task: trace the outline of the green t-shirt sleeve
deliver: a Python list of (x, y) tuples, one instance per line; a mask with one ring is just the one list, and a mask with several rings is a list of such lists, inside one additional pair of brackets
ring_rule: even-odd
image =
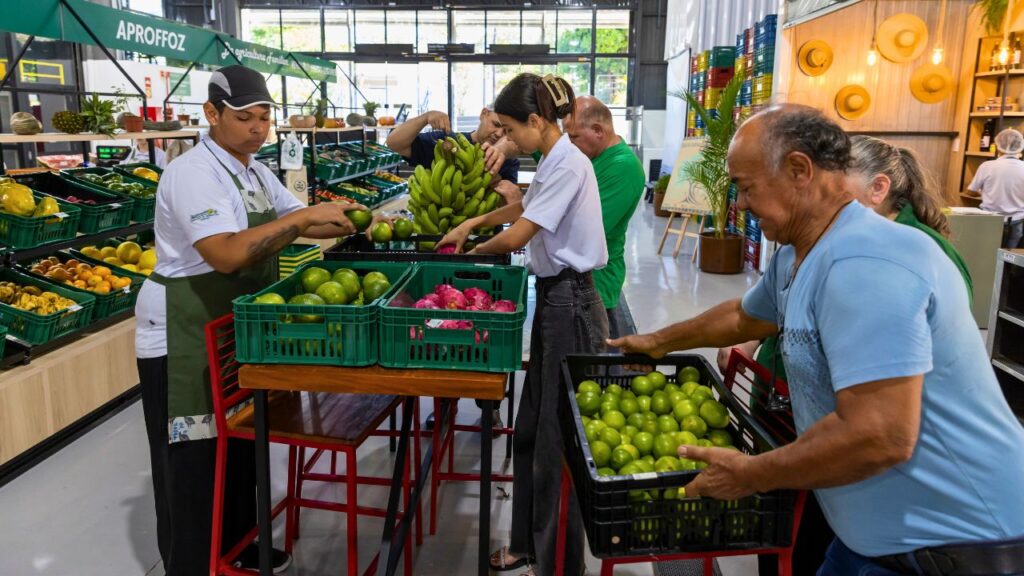
[(531, 155), (531, 156), (535, 162), (539, 162), (542, 157), (542, 154), (538, 151), (534, 151)]

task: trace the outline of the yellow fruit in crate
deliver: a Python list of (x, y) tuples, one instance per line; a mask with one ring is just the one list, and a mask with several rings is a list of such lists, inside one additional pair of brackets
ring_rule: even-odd
[(120, 267), (124, 265), (123, 261), (116, 257), (107, 257), (102, 260), (108, 264), (115, 267)]
[(132, 172), (133, 175), (150, 180), (154, 182), (159, 182), (159, 175), (154, 170), (144, 167), (136, 167)]
[(127, 264), (134, 264), (138, 262), (142, 251), (141, 247), (136, 242), (122, 242), (116, 249), (116, 254), (118, 259)]
[(94, 275), (99, 277), (102, 279), (107, 277), (111, 275), (111, 271), (108, 267), (102, 266), (96, 266), (92, 271)]
[(96, 275), (91, 275), (86, 281), (86, 285), (90, 288), (94, 288), (103, 282), (103, 277)]
[(100, 259), (104, 259), (113, 257), (117, 257), (117, 249), (110, 246), (106, 246), (99, 250), (100, 255)]
[(140, 269), (139, 272), (141, 274), (148, 277), (154, 271), (151, 269)]
[(9, 214), (21, 216), (32, 216), (36, 207), (36, 203), (31, 191), (28, 187), (21, 184), (13, 183), (6, 183), (0, 187), (0, 210)]
[(87, 246), (80, 250), (82, 254), (90, 258), (97, 259), (102, 259), (102, 255), (101, 251), (94, 246)]
[(127, 277), (121, 277), (112, 283), (112, 288), (116, 290), (121, 290), (131, 285), (131, 279)]
[(133, 272), (137, 272), (138, 270), (137, 266), (134, 264), (124, 264), (121, 268), (128, 271)]
[(157, 255), (155, 249), (151, 248), (143, 251), (141, 254), (137, 263), (139, 269), (149, 269), (151, 270), (155, 268), (157, 261)]
[(60, 208), (56, 200), (49, 197), (44, 197), (38, 204), (33, 214), (34, 217), (39, 217), (48, 216), (60, 212)]
[(93, 291), (98, 294), (104, 295), (110, 293), (111, 289), (111, 284), (105, 281), (99, 283), (94, 289)]

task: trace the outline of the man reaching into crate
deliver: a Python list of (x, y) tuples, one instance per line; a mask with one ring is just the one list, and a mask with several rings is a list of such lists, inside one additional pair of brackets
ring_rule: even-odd
[(725, 302), (697, 317), (650, 333), (611, 341), (609, 345), (658, 357), (675, 350), (724, 346), (777, 335), (789, 383), (798, 440), (773, 451), (755, 456), (718, 448), (680, 447), (680, 455), (710, 463), (686, 489), (687, 495), (729, 499), (780, 489), (813, 489), (835, 534), (819, 576), (873, 573), (964, 575), (1024, 573), (1024, 492), (1019, 489), (1024, 466), (1024, 431), (1004, 398), (972, 318), (964, 285), (956, 268), (932, 240), (920, 232), (885, 219), (855, 201), (843, 184), (850, 157), (850, 140), (843, 130), (816, 110), (788, 104), (755, 115), (737, 131), (728, 156), (730, 174), (739, 191), (738, 207), (757, 214), (766, 237), (783, 245), (756, 286), (741, 299)]

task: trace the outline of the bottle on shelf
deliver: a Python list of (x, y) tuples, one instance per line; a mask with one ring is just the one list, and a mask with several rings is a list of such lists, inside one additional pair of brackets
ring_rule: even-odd
[(991, 72), (998, 71), (999, 69), (998, 55), (999, 51), (999, 46), (997, 43), (993, 48), (990, 57), (990, 62), (988, 70)]
[(980, 140), (980, 151), (985, 152), (991, 152), (993, 138), (995, 127), (995, 119), (989, 119), (985, 122)]
[(1021, 47), (1020, 36), (1018, 35), (1010, 34), (1013, 39), (1011, 44), (1012, 48), (1011, 57), (1011, 62), (1010, 67), (1013, 69), (1020, 69), (1022, 65), (1022, 51)]

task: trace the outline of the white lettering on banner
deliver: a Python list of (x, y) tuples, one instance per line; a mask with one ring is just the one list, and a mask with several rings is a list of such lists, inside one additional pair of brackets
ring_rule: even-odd
[(118, 25), (116, 39), (165, 48), (181, 52), (185, 51), (186, 36), (183, 34), (121, 20)]

